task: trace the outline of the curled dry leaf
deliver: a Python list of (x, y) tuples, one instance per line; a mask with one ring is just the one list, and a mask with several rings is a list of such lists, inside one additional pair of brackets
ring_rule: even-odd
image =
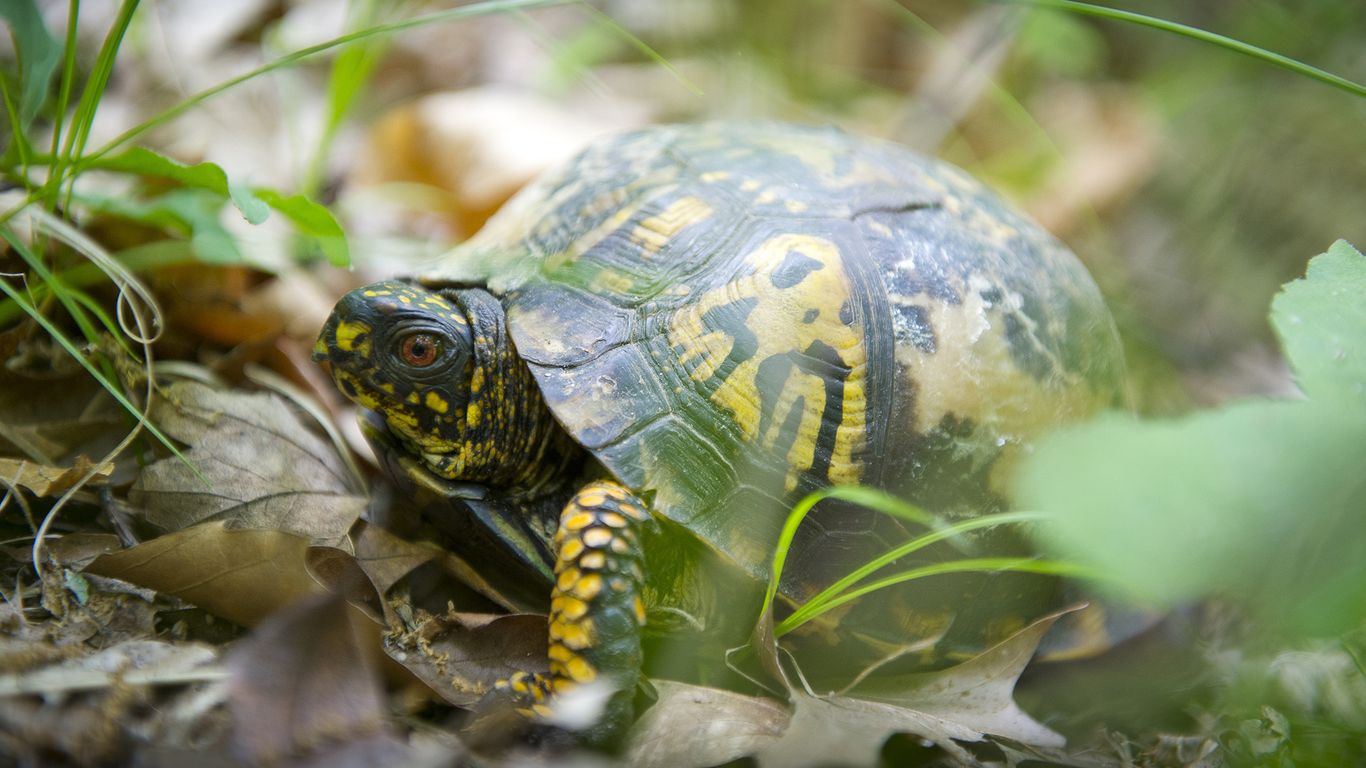
[(163, 458), (144, 469), (130, 491), (130, 500), (141, 508), (144, 518), (166, 531), (178, 531), (199, 523), (219, 520), (228, 527), (278, 530), (325, 543), (339, 543), (366, 506), (367, 499), (331, 444), (307, 428), (284, 400), (272, 394), (249, 394), (219, 390), (196, 382), (182, 381), (165, 388), (154, 402), (150, 417), (169, 435), (191, 447), (185, 454), (204, 479), (178, 458)]
[(51, 497), (60, 496), (88, 474), (92, 474), (88, 484), (97, 485), (108, 479), (113, 470), (113, 464), (108, 462), (97, 468), (86, 456), (80, 456), (72, 467), (62, 467), (40, 464), (21, 459), (0, 457), (0, 482), (7, 486), (20, 486), (41, 497)]
[(305, 558), (309, 573), (332, 592), (345, 595), (349, 601), (379, 623), (393, 626), (397, 620), (385, 599), (390, 588), (415, 569), (435, 558), (444, 557), (446, 553), (434, 543), (408, 541), (366, 521), (358, 521), (349, 535), (354, 554), (334, 547), (318, 546), (310, 548)]
[(449, 703), (464, 707), (473, 706), (498, 681), (519, 671), (548, 672), (546, 618), (540, 615), (526, 614), (499, 615), (455, 613), (443, 616), (433, 616), (424, 612), (419, 614), (415, 628), (409, 632), (391, 633), (385, 637), (384, 647), (389, 656), (409, 670)]
[(121, 551), (99, 556), (85, 571), (122, 580), (179, 598), (232, 621), (250, 626), (303, 596), (323, 591), (305, 570), (304, 560), (309, 540), (276, 530), (229, 530), (222, 521), (201, 524), (171, 533)]
[(405, 748), (389, 734), (385, 724), (386, 709), (377, 672), (366, 642), (353, 624), (353, 614), (340, 597), (328, 594), (305, 600), (265, 622), (229, 656), (229, 703), (234, 716), (234, 743), (238, 754), (251, 764), (335, 765), (403, 764)]

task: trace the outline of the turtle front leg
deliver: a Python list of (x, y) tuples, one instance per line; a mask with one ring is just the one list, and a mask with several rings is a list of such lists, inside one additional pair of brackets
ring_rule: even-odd
[(633, 699), (642, 663), (641, 632), (646, 616), (641, 596), (644, 579), (641, 529), (653, 523), (644, 502), (624, 487), (612, 482), (593, 482), (578, 491), (563, 509), (554, 543), (557, 558), (549, 617), (549, 675), (517, 675), (499, 686), (514, 691), (527, 705), (527, 714), (553, 724), (571, 723), (582, 716), (567, 709), (608, 698), (596, 723), (578, 731), (581, 742), (610, 748), (618, 742), (633, 719)]

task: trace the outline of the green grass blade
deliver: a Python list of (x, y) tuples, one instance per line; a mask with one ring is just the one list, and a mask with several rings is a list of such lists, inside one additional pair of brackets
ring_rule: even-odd
[(1139, 25), (1179, 35), (1221, 47), (1253, 58), (1335, 87), (1360, 97), (1366, 97), (1366, 86), (1304, 63), (1233, 38), (1175, 22), (1131, 12), (1072, 0), (1004, 0), (1036, 7), (1060, 10)]
[(796, 626), (823, 612), (825, 604), (858, 582), (907, 555), (943, 540), (979, 529), (1040, 519), (1043, 515), (1031, 512), (1010, 512), (973, 518), (924, 534), (877, 557), (838, 580), (821, 592), (809, 599), (790, 616), (783, 624), (791, 623)]
[(194, 94), (182, 102), (131, 128), (89, 154), (88, 157), (99, 157), (192, 109), (207, 100), (242, 83), (273, 71), (289, 66), (326, 51), (360, 41), (392, 34), (427, 25), (473, 18), (500, 13), (529, 10), (581, 2), (583, 0), (488, 0), (482, 2), (385, 24), (346, 34), (325, 42), (294, 51), (240, 75)]
[(585, 4), (581, 6), (596, 16), (598, 21), (620, 37), (649, 59), (672, 75), (682, 86), (696, 96), (704, 95), (700, 87), (689, 80), (662, 55), (647, 43), (636, 35), (616, 22), (612, 17), (592, 5)]
[(63, 149), (54, 166), (49, 184), (52, 190), (57, 190), (67, 177), (63, 170), (83, 153), (96, 113), (112, 72), (117, 54), (138, 5), (138, 0), (123, 0), (114, 21), (106, 35), (78, 102), (64, 144)]
[(788, 515), (776, 546), (761, 615), (771, 609), (779, 585), (789, 549), (799, 526), (806, 516), (820, 501), (832, 498), (858, 504), (925, 527), (938, 528), (942, 522), (935, 516), (884, 492), (861, 486), (833, 486), (811, 493), (795, 505)]
[(974, 558), (935, 564), (909, 570), (881, 579), (845, 593), (823, 605), (819, 611), (796, 623), (791, 616), (775, 629), (775, 635), (780, 637), (824, 613), (872, 592), (906, 582), (937, 575), (970, 572), (1013, 572), (1101, 580), (1105, 577), (1095, 570), (1071, 563), (1029, 558)]

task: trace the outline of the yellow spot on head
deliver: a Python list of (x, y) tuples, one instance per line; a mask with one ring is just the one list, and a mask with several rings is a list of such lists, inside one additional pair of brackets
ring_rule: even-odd
[(448, 411), (449, 405), (447, 401), (434, 392), (428, 392), (425, 401), (426, 406), (430, 409), (443, 414)]
[(340, 322), (335, 331), (335, 337), (336, 347), (340, 350), (346, 352), (354, 351), (356, 338), (370, 333), (371, 328), (368, 324), (360, 322)]

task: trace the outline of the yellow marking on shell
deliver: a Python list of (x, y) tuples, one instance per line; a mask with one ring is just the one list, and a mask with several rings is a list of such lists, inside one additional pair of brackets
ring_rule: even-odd
[[(1057, 374), (1041, 381), (1018, 366), (1005, 333), (998, 303), (1017, 310), (1024, 301), (1019, 294), (1005, 290), (999, 302), (987, 302), (982, 295), (1002, 286), (1002, 281), (978, 273), (956, 287), (962, 297), (961, 303), (926, 302), (926, 320), (935, 331), (937, 351), (928, 354), (910, 345), (899, 345), (896, 352), (901, 377), (895, 386), (911, 388), (917, 395), (913, 422), (893, 427), (924, 433), (936, 428), (947, 415), (970, 419), (976, 426), (973, 439), (982, 441), (978, 446), (960, 442), (965, 455), (989, 456), (1000, 449), (1001, 455), (992, 466), (989, 484), (997, 492), (1009, 495), (1008, 479), (1029, 444), (1045, 432), (1084, 418), (1109, 404), (1110, 392), (1095, 392), (1081, 374), (1066, 375), (1062, 361), (1054, 360)], [(1035, 331), (1025, 322), (1022, 337), (1031, 339)], [(1060, 335), (1064, 329), (1055, 326), (1053, 333)]]
[(578, 562), (580, 569), (599, 570), (605, 567), (606, 561), (605, 553), (598, 551), (592, 551), (585, 555)]
[(580, 656), (576, 656), (565, 663), (566, 671), (569, 677), (576, 682), (581, 683), (586, 683), (591, 682), (597, 678), (597, 671), (587, 660)]
[(575, 538), (566, 541), (559, 551), (559, 559), (563, 561), (572, 562), (577, 559), (584, 550), (584, 543), (580, 540)]
[[(702, 320), (710, 310), (744, 299), (758, 300), (744, 322), (759, 344), (750, 358), (738, 364), (710, 396), (713, 402), (732, 415), (747, 442), (775, 450), (782, 431), (800, 402), (796, 437), (784, 457), (789, 469), (786, 479), (787, 490), (794, 489), (801, 473), (814, 465), (816, 442), (826, 408), (826, 382), (821, 376), (792, 367), (780, 392), (776, 393), (773, 411), (764, 434), (759, 434), (761, 397), (757, 377), (761, 363), (779, 355), (799, 356), (816, 341), (834, 348), (849, 371), (842, 390), (841, 422), (836, 429), (828, 476), (832, 483), (858, 483), (862, 476), (856, 457), (864, 446), (867, 432), (865, 392), (867, 354), (862, 323), (843, 324), (840, 307), (856, 304), (853, 288), (845, 272), (839, 248), (829, 240), (810, 235), (784, 234), (765, 241), (745, 258), (753, 272), (707, 293), (698, 301), (676, 312), (669, 322), (668, 339), (673, 348), (683, 350), (679, 360), (695, 382), (710, 381), (730, 353), (736, 339), (724, 329), (706, 326)], [(782, 289), (773, 284), (773, 273), (793, 251), (819, 263), (795, 285)], [(821, 310), (813, 322), (802, 322), (812, 308)]]
[(700, 180), (706, 183), (714, 183), (719, 181), (723, 181), (729, 178), (731, 174), (727, 171), (708, 171), (699, 175)]
[(770, 203), (776, 200), (778, 196), (777, 192), (771, 189), (767, 189), (755, 197), (754, 203), (761, 205)]
[(426, 407), (441, 414), (446, 414), (449, 408), (449, 403), (437, 393), (433, 392), (426, 393), (425, 403)]
[(609, 529), (596, 527), (585, 530), (581, 537), (586, 545), (590, 547), (600, 547), (608, 545), (615, 538)]
[[(561, 522), (562, 528), (569, 531), (577, 531), (586, 528), (594, 523), (595, 517), (591, 513), (585, 512), (574, 512), (563, 518)], [(576, 508), (572, 506), (565, 511)]]
[(343, 321), (337, 325), (334, 336), (336, 347), (340, 350), (346, 352), (356, 352), (355, 339), (363, 335), (367, 335), (372, 331), (371, 326), (363, 322)]
[(556, 587), (561, 593), (569, 592), (573, 586), (580, 578), (580, 572), (575, 568), (570, 567), (560, 572), (557, 579)]
[(586, 614), (588, 610), (588, 604), (585, 602), (576, 598), (565, 596), (561, 614), (565, 619), (572, 620), (577, 620), (583, 618)]
[(594, 573), (582, 576), (573, 586), (573, 594), (580, 599), (590, 600), (597, 596), (601, 591), (603, 583), (603, 578), (599, 575)]
[(642, 250), (642, 255), (646, 258), (653, 256), (685, 228), (705, 221), (712, 216), (713, 210), (706, 202), (697, 197), (687, 196), (673, 202), (659, 214), (642, 219), (632, 231), (631, 238)]

